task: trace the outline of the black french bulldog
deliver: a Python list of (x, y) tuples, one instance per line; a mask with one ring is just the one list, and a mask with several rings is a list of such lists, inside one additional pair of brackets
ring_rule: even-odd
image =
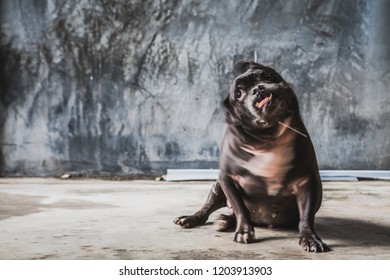
[(308, 252), (323, 252), (331, 250), (314, 231), (314, 219), (322, 200), (322, 187), (314, 148), (307, 131), (301, 119), (297, 99), (289, 85), (274, 69), (253, 62), (241, 61), (234, 66), (236, 77), (232, 85), (230, 93), (224, 102), (225, 115), (228, 126), (221, 148), (220, 169), (220, 178), (213, 186), (203, 207), (193, 215), (177, 217), (173, 222), (185, 228), (191, 228), (205, 223), (211, 213), (222, 207), (228, 206), (233, 209), (233, 215), (222, 215), (217, 219), (218, 228), (221, 232), (235, 227), (234, 241), (242, 243), (250, 243), (255, 241), (254, 226), (283, 227), (299, 227), (299, 244)]

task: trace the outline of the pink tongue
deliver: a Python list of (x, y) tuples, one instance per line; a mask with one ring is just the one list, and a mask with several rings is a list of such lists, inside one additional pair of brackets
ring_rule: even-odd
[(270, 98), (268, 97), (264, 98), (261, 102), (258, 102), (254, 105), (258, 108), (261, 109), (265, 104), (269, 102)]

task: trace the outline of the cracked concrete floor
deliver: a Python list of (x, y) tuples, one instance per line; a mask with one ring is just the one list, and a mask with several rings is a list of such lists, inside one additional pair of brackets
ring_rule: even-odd
[(317, 231), (324, 241), (332, 248), (332, 252), (316, 254), (304, 252), (297, 243), (297, 232), (293, 230), (271, 230), (263, 228), (256, 228), (257, 243), (246, 245), (232, 242), (233, 232), (216, 232), (212, 224), (217, 215), (227, 211), (222, 209), (213, 214), (206, 225), (191, 229), (182, 229), (172, 222), (176, 216), (193, 213), (202, 205), (211, 186), (212, 182), (176, 182), (79, 180), (37, 179), (0, 179), (0, 259), (164, 259), (385, 259), (390, 260), (390, 182), (378, 181), (344, 182), (325, 182), (323, 207), (317, 212), (316, 225)]

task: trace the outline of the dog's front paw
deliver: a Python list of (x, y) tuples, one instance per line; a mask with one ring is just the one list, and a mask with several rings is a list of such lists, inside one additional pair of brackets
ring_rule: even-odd
[(173, 222), (178, 225), (184, 228), (191, 228), (205, 223), (206, 222), (204, 219), (197, 215), (190, 215), (188, 216), (181, 216), (176, 218)]
[(242, 225), (240, 226), (239, 226), (235, 233), (234, 241), (240, 243), (244, 243), (248, 244), (249, 243), (253, 243), (255, 240), (255, 235), (253, 226), (249, 225)]
[(320, 238), (317, 234), (309, 232), (305, 233), (300, 234), (299, 240), (299, 244), (302, 246), (305, 251), (310, 252), (317, 252), (315, 253), (322, 252), (326, 252), (330, 251), (330, 249)]

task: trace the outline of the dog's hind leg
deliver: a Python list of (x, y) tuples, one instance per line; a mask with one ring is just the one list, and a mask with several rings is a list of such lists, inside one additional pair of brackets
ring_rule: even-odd
[(232, 213), (228, 215), (224, 214), (222, 214), (215, 220), (216, 228), (218, 231), (225, 231), (234, 230), (237, 224), (235, 215)]

